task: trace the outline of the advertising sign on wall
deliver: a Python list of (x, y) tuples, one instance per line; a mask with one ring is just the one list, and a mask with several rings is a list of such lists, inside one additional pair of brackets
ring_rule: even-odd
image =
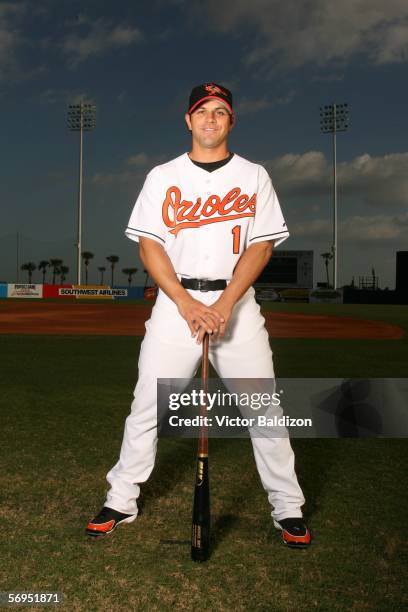
[(42, 284), (8, 284), (7, 297), (10, 298), (42, 298), (43, 294), (43, 288)]
[(64, 297), (74, 297), (78, 299), (106, 299), (111, 300), (115, 297), (127, 297), (128, 290), (125, 288), (111, 288), (107, 286), (99, 285), (73, 285), (69, 288), (59, 288), (59, 296)]
[[(70, 288), (73, 286), (71, 285), (59, 285), (45, 284), (43, 287), (43, 297), (46, 298), (57, 298), (61, 297), (59, 293), (60, 289), (65, 288)], [(72, 296), (65, 296), (67, 297), (71, 297), (72, 299)]]
[(121, 298), (130, 299), (143, 299), (144, 295), (144, 288), (142, 287), (136, 287), (130, 286), (132, 287), (117, 287), (113, 288), (116, 290), (120, 289), (125, 290), (126, 294), (124, 295), (115, 294), (115, 299), (123, 299)]

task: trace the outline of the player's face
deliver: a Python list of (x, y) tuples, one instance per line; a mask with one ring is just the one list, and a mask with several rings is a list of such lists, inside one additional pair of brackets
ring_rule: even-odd
[(187, 114), (185, 116), (186, 122), (192, 133), (193, 141), (202, 148), (210, 149), (217, 148), (225, 142), (233, 126), (230, 114), (225, 106), (217, 100), (207, 100), (196, 109), (191, 115)]

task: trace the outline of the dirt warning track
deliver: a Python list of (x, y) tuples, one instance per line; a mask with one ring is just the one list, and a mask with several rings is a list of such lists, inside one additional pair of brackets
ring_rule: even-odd
[[(32, 300), (3, 300), (0, 310), (0, 334), (97, 335), (126, 336), (143, 336), (145, 331), (145, 321), (150, 317), (151, 307), (147, 305), (108, 303), (51, 302)], [(337, 316), (278, 312), (264, 312), (268, 332), (272, 338), (331, 338), (400, 339), (405, 334), (402, 328), (385, 322)]]

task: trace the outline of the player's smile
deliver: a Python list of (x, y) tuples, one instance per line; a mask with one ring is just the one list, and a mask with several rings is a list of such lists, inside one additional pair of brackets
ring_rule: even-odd
[(206, 127), (202, 128), (202, 133), (203, 131), (205, 135), (209, 135), (216, 134), (219, 130), (219, 128), (211, 127)]

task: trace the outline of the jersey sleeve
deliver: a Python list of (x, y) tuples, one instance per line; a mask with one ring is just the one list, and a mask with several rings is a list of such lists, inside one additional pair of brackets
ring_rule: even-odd
[(268, 240), (273, 240), (275, 247), (284, 241), (289, 235), (288, 229), (280, 207), (279, 201), (267, 171), (260, 165), (259, 178), (259, 188), (257, 194), (255, 217), (249, 233), (248, 242), (248, 246), (257, 242)]
[(152, 239), (162, 245), (165, 245), (166, 227), (163, 221), (161, 203), (162, 194), (160, 192), (160, 186), (162, 183), (158, 174), (158, 168), (154, 168), (147, 176), (142, 189), (137, 199), (130, 217), (128, 225), (125, 231), (125, 236), (139, 243), (139, 237), (144, 237)]

